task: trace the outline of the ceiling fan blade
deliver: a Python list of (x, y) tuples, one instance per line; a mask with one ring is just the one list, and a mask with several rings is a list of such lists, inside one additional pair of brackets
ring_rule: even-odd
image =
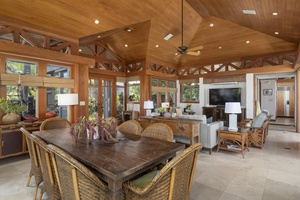
[(188, 55), (199, 56), (201, 54), (200, 51), (195, 52), (193, 51), (187, 51), (186, 54)]
[(195, 47), (190, 48), (187, 50), (191, 51), (195, 51), (203, 49), (203, 46), (197, 46)]

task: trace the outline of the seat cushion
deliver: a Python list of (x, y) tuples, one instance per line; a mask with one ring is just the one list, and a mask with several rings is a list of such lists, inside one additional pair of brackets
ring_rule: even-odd
[(161, 170), (155, 170), (151, 171), (151, 172), (144, 175), (132, 181), (135, 185), (141, 188), (145, 188), (153, 179), (159, 172)]
[(252, 123), (252, 127), (259, 128), (261, 128), (262, 127), (264, 123), (267, 118), (267, 114), (265, 112), (261, 112), (259, 115), (254, 118)]

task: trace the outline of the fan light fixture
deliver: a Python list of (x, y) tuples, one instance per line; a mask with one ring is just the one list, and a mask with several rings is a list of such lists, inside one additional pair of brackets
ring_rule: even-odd
[[(188, 47), (183, 45), (183, 31), (184, 33), (183, 26), (183, 0), (182, 1), (182, 5), (181, 10), (182, 15), (181, 20), (182, 32), (181, 43), (182, 45), (178, 47), (177, 53), (178, 52), (180, 54), (186, 54), (191, 55), (198, 56), (200, 55), (200, 51), (199, 50), (204, 48), (201, 46), (196, 47), (189, 49), (188, 48)], [(197, 51), (192, 51), (195, 50)]]

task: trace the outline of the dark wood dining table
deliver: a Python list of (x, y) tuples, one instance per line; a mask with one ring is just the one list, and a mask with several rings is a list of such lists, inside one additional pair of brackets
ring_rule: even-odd
[(142, 173), (160, 163), (176, 156), (176, 152), (184, 149), (184, 145), (182, 144), (165, 141), (151, 138), (143, 137), (133, 134), (123, 134), (118, 132), (116, 137), (121, 139), (118, 143), (108, 144), (99, 139), (94, 140), (90, 145), (86, 139), (82, 139), (75, 142), (74, 138), (71, 136), (69, 127), (62, 129), (53, 129), (33, 132), (33, 134), (41, 138), (47, 143), (55, 145), (59, 147), (87, 166), (93, 169), (101, 179), (107, 183), (108, 187), (111, 191), (111, 199), (121, 199), (122, 185), (125, 181), (130, 179)]

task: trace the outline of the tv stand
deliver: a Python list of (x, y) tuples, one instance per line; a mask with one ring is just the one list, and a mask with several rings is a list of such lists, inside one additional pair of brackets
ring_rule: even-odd
[[(228, 126), (229, 122), (229, 114), (225, 113), (225, 106), (217, 106), (215, 107), (202, 107), (203, 113), (204, 116), (205, 114), (207, 118), (213, 117), (212, 118), (212, 120), (215, 121), (224, 121), (224, 126)], [(245, 120), (245, 108), (241, 108), (242, 113), (238, 114), (237, 115), (237, 121), (239, 122)]]

